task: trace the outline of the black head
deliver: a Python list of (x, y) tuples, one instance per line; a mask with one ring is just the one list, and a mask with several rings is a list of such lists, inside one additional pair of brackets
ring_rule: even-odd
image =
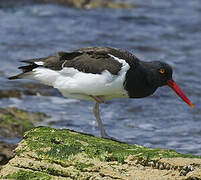
[(154, 61), (152, 62), (148, 62), (149, 70), (147, 70), (147, 80), (150, 85), (156, 88), (160, 87), (161, 86), (167, 85), (175, 91), (178, 96), (182, 99), (189, 105), (193, 108), (194, 106), (192, 103), (179, 87), (172, 78), (172, 74), (173, 72), (171, 66), (165, 63), (158, 61)]
[(172, 79), (172, 69), (168, 64), (158, 61), (146, 62), (140, 61), (138, 65), (131, 68), (129, 70), (126, 75), (126, 79), (124, 85), (125, 89), (127, 90), (130, 98), (140, 98), (148, 96), (154, 93), (157, 88), (168, 84), (168, 80)]
[(163, 86), (168, 84), (168, 80), (172, 79), (172, 74), (173, 72), (171, 66), (166, 63), (158, 61), (151, 61), (153, 62), (149, 62), (145, 63), (145, 66), (144, 66), (146, 74), (148, 84), (153, 87), (157, 88), (158, 87)]
[(175, 91), (178, 96), (182, 99), (189, 105), (192, 107), (195, 107), (192, 103), (179, 87), (172, 78), (172, 74), (173, 72), (171, 66), (166, 63), (158, 61), (146, 62), (140, 61), (138, 65), (139, 66), (133, 67), (132, 66), (126, 74), (126, 79), (124, 83), (124, 87), (128, 92), (129, 97), (132, 98), (140, 98), (148, 96), (154, 93), (157, 88), (162, 86), (167, 85)]

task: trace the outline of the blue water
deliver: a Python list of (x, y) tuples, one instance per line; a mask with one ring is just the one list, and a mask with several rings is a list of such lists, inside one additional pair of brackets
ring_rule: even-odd
[[(174, 79), (195, 105), (194, 109), (191, 108), (178, 98), (170, 88), (166, 87), (159, 88), (153, 96), (142, 99), (115, 99), (105, 104), (101, 105), (101, 114), (105, 128), (109, 135), (132, 144), (136, 143), (144, 146), (156, 148), (171, 148), (183, 153), (189, 153), (201, 155), (201, 90), (200, 75), (201, 63), (200, 59), (201, 55), (201, 5), (200, 0), (194, 0), (190, 1), (184, 0), (163, 0), (159, 1), (155, 0), (138, 0), (132, 1), (137, 7), (132, 10), (110, 9), (98, 9), (84, 10), (74, 9), (52, 4), (28, 4), (25, 6), (8, 6), (0, 9), (0, 89), (9, 89), (14, 87), (21, 82), (26, 80), (16, 81), (8, 81), (6, 77), (15, 74), (19, 72), (16, 67), (20, 64), (19, 60), (36, 57), (41, 57), (56, 53), (58, 51), (69, 51), (78, 48), (88, 46), (109, 46), (126, 49), (134, 53), (140, 58), (145, 61), (154, 60), (160, 60), (169, 63), (174, 68)], [(9, 99), (0, 99), (0, 107), (13, 106), (31, 111), (42, 111), (53, 117), (38, 125), (46, 125), (59, 128), (67, 128), (99, 136), (99, 131), (94, 117), (92, 111), (93, 103), (82, 101), (62, 98), (61, 96), (44, 97), (40, 96), (23, 96), (22, 99), (11, 98)]]

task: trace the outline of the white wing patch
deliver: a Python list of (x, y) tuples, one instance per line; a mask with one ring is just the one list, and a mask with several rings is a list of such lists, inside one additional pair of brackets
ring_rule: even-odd
[(127, 62), (123, 59), (120, 59), (110, 54), (107, 54), (122, 64), (124, 68), (126, 66), (128, 69), (127, 68), (126, 72), (130, 67)]
[(62, 65), (62, 69), (63, 69), (65, 64), (67, 61), (66, 59)]
[(118, 74), (119, 75), (114, 75), (110, 73), (110, 72), (106, 70), (99, 74), (86, 73), (78, 71), (77, 69), (70, 67), (64, 67), (62, 70), (58, 71), (53, 70), (41, 67), (36, 68), (32, 71), (32, 75), (26, 78), (38, 80), (43, 83), (49, 85), (53, 86), (53, 87), (58, 89), (63, 95), (68, 97), (89, 100), (91, 100), (90, 95), (96, 96), (101, 95), (105, 96), (106, 100), (117, 97), (128, 97), (127, 91), (124, 89), (123, 85), (125, 78), (126, 73), (130, 67), (126, 61), (110, 55), (110, 56), (121, 63), (122, 67)]
[(45, 63), (41, 61), (36, 61), (38, 62), (33, 62), (38, 65), (43, 65)]

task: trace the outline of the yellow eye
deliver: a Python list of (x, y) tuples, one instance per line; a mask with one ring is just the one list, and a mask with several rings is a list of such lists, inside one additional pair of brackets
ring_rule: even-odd
[(165, 72), (165, 69), (162, 68), (158, 71), (162, 74), (166, 73)]

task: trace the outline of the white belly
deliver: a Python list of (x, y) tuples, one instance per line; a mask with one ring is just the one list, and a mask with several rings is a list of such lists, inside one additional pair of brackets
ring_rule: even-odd
[(104, 96), (106, 101), (107, 100), (114, 98), (128, 97), (127, 91), (124, 89), (123, 84), (125, 80), (125, 76), (127, 71), (130, 67), (125, 61), (121, 60), (122, 67), (118, 75), (112, 75), (109, 71), (105, 70), (101, 74), (97, 74), (87, 73), (81, 72), (73, 68), (66, 67), (59, 71), (49, 69), (42, 67), (35, 68), (32, 73), (27, 76), (27, 78), (32, 79), (38, 80), (43, 83), (52, 86), (60, 91), (63, 95), (63, 96), (72, 98), (88, 100), (93, 100), (89, 95), (96, 96)]

